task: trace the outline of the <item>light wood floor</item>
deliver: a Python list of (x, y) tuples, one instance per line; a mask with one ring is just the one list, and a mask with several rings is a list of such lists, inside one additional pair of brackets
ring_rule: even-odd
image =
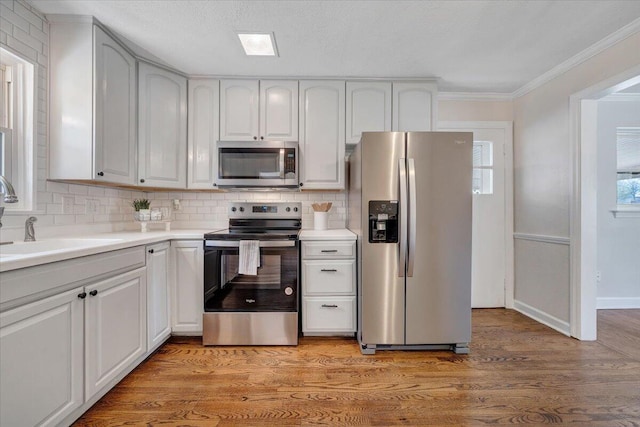
[(511, 310), (486, 309), (473, 311), (473, 334), (470, 355), (456, 355), (450, 352), (379, 352), (373, 356), (362, 356), (354, 339), (302, 338), (298, 347), (202, 347), (198, 338), (173, 338), (103, 398), (74, 425), (81, 426), (161, 425), (166, 426), (221, 426), (244, 425), (277, 426), (297, 425), (468, 426), (491, 424), (573, 424), (580, 426), (640, 426), (640, 310), (599, 311), (599, 341), (582, 342), (566, 337)]

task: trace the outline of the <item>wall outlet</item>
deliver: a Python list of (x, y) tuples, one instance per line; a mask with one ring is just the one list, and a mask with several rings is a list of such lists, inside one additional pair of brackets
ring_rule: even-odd
[(601, 280), (601, 273), (602, 272), (598, 271), (596, 273), (596, 278), (597, 282), (600, 282)]
[(172, 200), (173, 210), (181, 210), (181, 208), (180, 199), (174, 199)]
[(96, 199), (86, 199), (85, 202), (85, 213), (88, 214), (95, 214), (99, 213), (99, 201)]
[(74, 214), (74, 204), (75, 198), (71, 196), (62, 196), (62, 213), (65, 214)]

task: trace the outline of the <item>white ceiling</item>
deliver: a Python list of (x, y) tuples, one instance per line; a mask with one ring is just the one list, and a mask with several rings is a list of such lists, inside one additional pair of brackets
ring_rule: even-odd
[[(640, 18), (640, 1), (316, 1), (271, 1), (115, 0), (29, 0), (35, 7), (45, 13), (93, 15), (108, 27), (174, 67), (190, 75), (298, 77), (335, 77), (438, 78), (440, 91), (510, 93), (626, 25)], [(236, 34), (237, 30), (274, 31), (280, 57), (245, 57)]]

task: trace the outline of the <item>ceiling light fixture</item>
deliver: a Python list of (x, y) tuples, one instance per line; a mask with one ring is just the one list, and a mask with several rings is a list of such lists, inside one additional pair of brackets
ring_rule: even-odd
[(238, 36), (247, 56), (279, 56), (276, 47), (274, 34), (272, 32), (264, 33), (260, 33), (238, 32)]

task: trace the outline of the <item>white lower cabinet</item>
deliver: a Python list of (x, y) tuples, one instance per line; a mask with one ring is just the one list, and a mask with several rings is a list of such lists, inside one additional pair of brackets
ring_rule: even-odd
[(177, 240), (171, 242), (171, 293), (172, 307), (171, 324), (172, 332), (177, 335), (202, 335), (202, 321), (204, 310), (204, 249), (202, 240)]
[(164, 342), (171, 335), (169, 296), (169, 260), (170, 246), (169, 242), (164, 242), (158, 244), (147, 246), (146, 262), (147, 266), (147, 351), (152, 352)]
[(85, 391), (87, 400), (146, 352), (146, 268), (141, 268), (86, 286), (85, 311), (85, 337), (86, 343), (85, 366)]
[(9, 310), (0, 314), (0, 426), (51, 426), (59, 423), (83, 403), (83, 322), (84, 302), (79, 296), (85, 291), (80, 287), (38, 301)]
[(355, 241), (302, 241), (302, 265), (301, 270), (302, 292), (302, 330), (304, 335), (352, 335), (357, 331), (356, 316), (357, 311), (356, 302), (356, 274)]

